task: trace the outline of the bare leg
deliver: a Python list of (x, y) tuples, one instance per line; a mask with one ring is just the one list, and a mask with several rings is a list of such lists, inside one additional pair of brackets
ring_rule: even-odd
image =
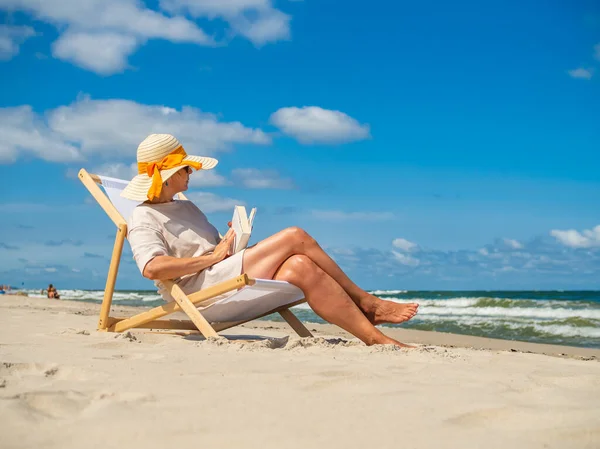
[(284, 230), (260, 242), (254, 246), (246, 250), (243, 261), (244, 271), (252, 277), (272, 279), (279, 267), (290, 257), (294, 255), (304, 255), (311, 259), (314, 263), (338, 283), (365, 315), (373, 324), (390, 323), (400, 323), (410, 319), (417, 313), (418, 303), (402, 304), (382, 300), (360, 289), (323, 250), (313, 238), (300, 228), (292, 227)]
[(316, 314), (328, 321), (344, 329), (357, 337), (367, 345), (380, 344), (390, 344), (403, 347), (411, 347), (386, 336), (371, 323), (338, 283), (314, 263), (309, 257), (302, 255), (293, 255), (282, 264), (277, 271), (274, 278), (278, 280), (285, 280), (301, 288), (305, 294), (308, 303)]

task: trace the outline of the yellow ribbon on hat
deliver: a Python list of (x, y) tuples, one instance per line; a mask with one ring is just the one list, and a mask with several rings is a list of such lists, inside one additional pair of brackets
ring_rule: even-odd
[(138, 162), (138, 173), (143, 174), (145, 173), (152, 178), (152, 184), (148, 192), (147, 196), (149, 200), (159, 197), (162, 191), (162, 180), (161, 171), (183, 166), (190, 166), (197, 170), (202, 169), (202, 163), (189, 160), (185, 160), (187, 154), (181, 145), (179, 146), (160, 161), (156, 162)]

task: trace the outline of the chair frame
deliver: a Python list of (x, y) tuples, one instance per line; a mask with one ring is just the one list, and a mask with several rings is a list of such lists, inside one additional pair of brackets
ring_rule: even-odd
[[(99, 186), (102, 182), (100, 177), (89, 173), (83, 168), (77, 173), (80, 180), (109, 217), (116, 224), (117, 229), (97, 328), (99, 331), (116, 332), (122, 332), (133, 328), (154, 329), (187, 330), (198, 331), (205, 337), (219, 337), (218, 332), (274, 313), (279, 313), (282, 317), (300, 337), (312, 337), (311, 333), (289, 308), (307, 301), (303, 299), (274, 309), (248, 320), (212, 323), (208, 322), (197, 307), (219, 295), (254, 284), (255, 280), (244, 274), (191, 294), (185, 294), (180, 287), (171, 280), (161, 280), (175, 300), (130, 317), (117, 317), (109, 316), (124, 242), (127, 235), (127, 222)], [(190, 320), (159, 319), (181, 310), (188, 316)], [(186, 199), (183, 195), (179, 194), (181, 198)]]

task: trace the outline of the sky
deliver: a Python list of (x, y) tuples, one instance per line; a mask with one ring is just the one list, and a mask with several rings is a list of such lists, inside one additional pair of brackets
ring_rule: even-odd
[[(0, 0), (0, 191), (0, 282), (26, 288), (41, 288), (52, 282), (60, 289), (103, 289), (117, 229), (76, 177), (79, 169), (124, 179), (136, 174), (136, 147), (150, 132), (175, 134), (188, 153), (215, 157), (221, 161), (215, 170), (192, 174), (188, 195), (223, 234), (236, 204), (258, 208), (251, 245), (291, 225), (306, 229), (359, 285), (367, 289), (451, 290), (548, 289), (600, 289), (600, 4), (596, 1), (404, 1), (140, 0)], [(125, 245), (116, 289), (153, 289), (152, 283), (142, 277)]]

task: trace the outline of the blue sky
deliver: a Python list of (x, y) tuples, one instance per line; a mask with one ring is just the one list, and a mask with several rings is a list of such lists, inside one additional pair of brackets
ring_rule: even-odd
[[(253, 243), (291, 224), (306, 228), (363, 288), (438, 289), (599, 289), (600, 281), (600, 6), (596, 1), (562, 2), (402, 2), (227, 0), (76, 0), (0, 0), (0, 176), (0, 186), (6, 194), (0, 204), (0, 282), (37, 289), (52, 282), (60, 288), (103, 288), (114, 237), (114, 227), (75, 176), (79, 168), (122, 178), (133, 177), (136, 146), (150, 132), (176, 134), (190, 154), (210, 155), (221, 160), (215, 171), (193, 175), (190, 196), (223, 233), (235, 203), (258, 207)], [(117, 284), (118, 289), (153, 288), (139, 274), (126, 248)]]

